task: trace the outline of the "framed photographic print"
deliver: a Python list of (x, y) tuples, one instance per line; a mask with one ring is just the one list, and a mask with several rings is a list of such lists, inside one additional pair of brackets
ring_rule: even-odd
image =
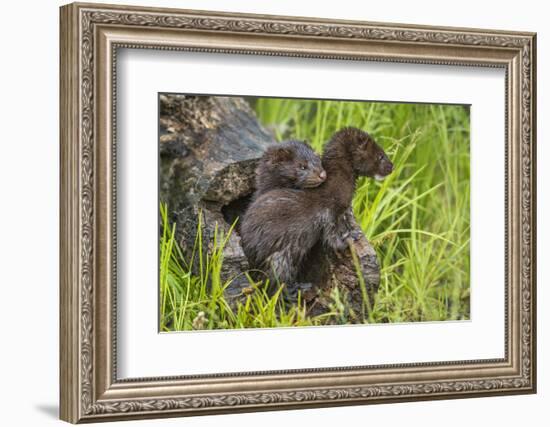
[(536, 251), (535, 112), (536, 34), (528, 33), (88, 4), (72, 4), (61, 7), (61, 345), (60, 349), (61, 419), (82, 422), (528, 393), (536, 391)]

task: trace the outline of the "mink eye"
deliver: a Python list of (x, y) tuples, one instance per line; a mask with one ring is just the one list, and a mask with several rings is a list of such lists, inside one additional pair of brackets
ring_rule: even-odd
[(304, 170), (308, 169), (307, 168), (306, 165), (301, 165), (301, 169)]

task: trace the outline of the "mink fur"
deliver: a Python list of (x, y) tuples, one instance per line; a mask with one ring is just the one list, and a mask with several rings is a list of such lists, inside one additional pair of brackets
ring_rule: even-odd
[(255, 190), (254, 199), (265, 193), (272, 190), (282, 188), (292, 188), (296, 189), (311, 188), (318, 186), (326, 179), (326, 173), (323, 168), (320, 157), (304, 142), (293, 140), (270, 146), (260, 160), (256, 170)]
[(321, 242), (325, 247), (338, 251), (347, 247), (345, 227), (342, 225), (345, 212), (351, 205), (357, 176), (365, 176), (381, 179), (393, 171), (393, 165), (384, 152), (368, 133), (355, 128), (344, 128), (334, 134), (326, 146), (322, 159), (322, 163), (327, 175), (325, 182), (315, 188), (303, 189), (282, 188), (271, 190), (259, 195), (248, 208), (243, 218), (241, 232), (243, 248), (252, 267), (265, 271), (273, 282), (284, 283), (288, 285), (295, 283), (305, 258), (317, 242)]

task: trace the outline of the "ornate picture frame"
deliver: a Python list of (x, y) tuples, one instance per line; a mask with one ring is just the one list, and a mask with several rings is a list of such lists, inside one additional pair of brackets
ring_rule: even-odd
[[(536, 34), (530, 33), (314, 19), (75, 3), (61, 7), (60, 120), (61, 151), (60, 260), (60, 350), (61, 418), (72, 423), (299, 408), (530, 393), (536, 392), (536, 114)], [(173, 377), (118, 379), (116, 352), (116, 175), (116, 64), (118, 48), (148, 49), (403, 63), (496, 67), (505, 69), (506, 147), (505, 184), (506, 188), (505, 237), (505, 358), (499, 359), (332, 368)]]

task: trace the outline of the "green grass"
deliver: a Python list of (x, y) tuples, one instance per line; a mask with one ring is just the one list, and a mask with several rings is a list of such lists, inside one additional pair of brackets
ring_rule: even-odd
[[(381, 183), (362, 177), (358, 182), (353, 204), (354, 213), (365, 234), (376, 250), (381, 264), (381, 284), (373, 307), (366, 307), (362, 315), (365, 322), (407, 322), (469, 319), (470, 301), (469, 263), (470, 209), (470, 176), (469, 111), (461, 106), (276, 99), (263, 99), (250, 100), (262, 124), (273, 131), (279, 140), (291, 138), (306, 139), (319, 154), (332, 134), (343, 126), (354, 126), (368, 131), (383, 147), (395, 165), (394, 172)], [(173, 239), (173, 230), (168, 223), (164, 212), (165, 225), (161, 243), (161, 330), (186, 330), (200, 328), (208, 329), (262, 327), (299, 326), (348, 323), (347, 310), (338, 292), (334, 292), (331, 312), (321, 317), (308, 318), (301, 304), (289, 307), (282, 303), (279, 293), (269, 296), (259, 287), (241, 303), (229, 303), (223, 296), (224, 286), (219, 275), (225, 236), (216, 235), (211, 256), (199, 260), (200, 274), (192, 275), (190, 267), (195, 260), (185, 260)], [(200, 256), (203, 243), (199, 236), (193, 254)]]
[[(175, 225), (168, 222), (166, 205), (161, 204), (161, 218), (163, 231), (160, 247), (160, 329), (165, 332), (198, 329), (224, 329), (322, 325), (330, 315), (308, 317), (304, 306), (300, 301), (295, 305), (290, 307), (282, 301), (280, 288), (272, 295), (267, 295), (266, 286), (257, 286), (251, 281), (254, 291), (243, 299), (230, 300), (224, 296), (224, 291), (231, 281), (223, 281), (220, 274), (223, 261), (223, 250), (232, 229), (225, 235), (216, 230), (208, 255), (204, 255), (202, 235), (199, 231), (189, 259), (185, 259), (175, 240)], [(201, 227), (202, 216), (199, 216), (198, 231)]]

